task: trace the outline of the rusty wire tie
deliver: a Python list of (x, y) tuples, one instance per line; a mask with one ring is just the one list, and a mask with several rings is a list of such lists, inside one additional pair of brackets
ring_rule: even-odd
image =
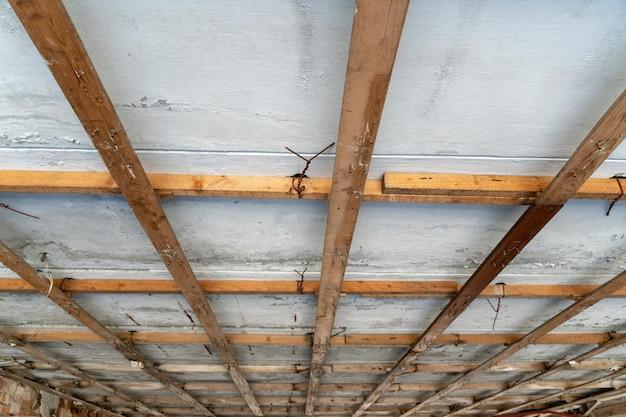
[(320, 155), (335, 145), (335, 141), (320, 151), (311, 158), (307, 158), (289, 148), (290, 147), (285, 147), (287, 150), (305, 161), (305, 165), (302, 171), (291, 176), (292, 180), (292, 189), (298, 194), (298, 198), (301, 199), (304, 191), (307, 188), (301, 184), (304, 178), (308, 178), (306, 173), (309, 168), (312, 161)]
[(3, 208), (16, 213), (26, 216), (36, 219), (40, 219), (38, 216), (32, 215), (28, 213), (24, 212), (23, 212), (12, 207), (8, 204), (4, 203), (0, 203), (0, 208)]
[(606, 212), (606, 216), (609, 216), (612, 209), (616, 203), (624, 197), (625, 192), (620, 180), (622, 179), (626, 179), (626, 176), (625, 176), (621, 174), (617, 174), (609, 178), (616, 180), (620, 190), (620, 195), (616, 198), (611, 201)]

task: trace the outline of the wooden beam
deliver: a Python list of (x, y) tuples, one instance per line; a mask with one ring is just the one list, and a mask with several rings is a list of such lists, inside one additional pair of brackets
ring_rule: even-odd
[[(500, 390), (496, 393), (475, 401), (469, 405), (449, 413), (445, 417), (452, 417), (456, 415), (467, 411), (475, 407), (489, 402), (522, 387), (529, 387), (543, 379), (560, 372), (571, 369), (574, 369), (577, 364), (607, 351), (608, 350), (626, 343), (626, 335), (620, 335), (605, 342), (599, 346), (573, 358), (551, 367), (549, 369), (534, 376), (514, 383)], [(470, 383), (464, 386), (469, 387)], [(575, 386), (581, 384), (574, 384)]]
[(548, 410), (553, 411), (565, 411), (577, 408), (587, 403), (595, 401), (609, 401), (615, 399), (622, 398), (626, 397), (626, 387), (622, 387), (624, 388), (614, 389), (604, 392), (597, 394), (595, 394), (580, 398), (574, 401), (569, 402), (566, 404), (549, 408)]
[[(385, 374), (393, 367), (394, 363), (338, 363), (324, 366), (324, 374), (360, 374), (375, 375)], [(436, 374), (443, 373), (465, 373), (479, 366), (479, 362), (443, 362), (439, 363), (424, 363), (412, 364), (407, 370), (408, 374), (416, 372)], [(212, 373), (223, 374), (225, 370), (224, 364), (202, 364), (187, 362), (165, 362), (156, 365), (158, 369), (164, 372), (179, 373)], [(242, 365), (242, 369), (248, 373), (283, 375), (299, 375), (309, 370), (308, 365), (298, 364), (270, 365)], [(101, 371), (127, 373), (134, 373), (143, 371), (125, 362), (82, 362), (72, 364), (85, 371)], [(531, 361), (522, 361), (501, 364), (494, 367), (491, 371), (500, 373), (515, 372), (541, 372), (553, 365), (547, 362)], [(621, 358), (617, 359), (598, 359), (585, 361), (578, 364), (575, 370), (604, 370), (614, 367), (621, 367), (626, 366), (626, 359)], [(53, 369), (48, 364), (37, 362), (29, 362), (24, 365), (30, 369), (44, 370)]]
[[(532, 203), (554, 177), (526, 176), (483, 175), (456, 173), (452, 174), (430, 173), (392, 173), (385, 173), (383, 180), (371, 179), (366, 181), (362, 197), (363, 201), (375, 201), (395, 203), (515, 205)], [(148, 178), (157, 195), (164, 198), (180, 196), (298, 200), (298, 195), (293, 191), (291, 177), (166, 174), (148, 173)], [(108, 172), (75, 171), (36, 171), (0, 170), (0, 192), (39, 193), (120, 194), (120, 189)], [(614, 200), (622, 195), (616, 179), (588, 179), (571, 198), (578, 199)], [(307, 178), (302, 181), (305, 187), (301, 199), (323, 200), (327, 198), (331, 188), (332, 178)]]
[[(463, 284), (453, 280), (344, 280), (341, 287), (341, 294), (356, 294), (380, 297), (393, 296), (424, 297), (454, 297)], [(65, 279), (54, 279), (54, 286), (68, 293), (181, 293), (174, 281), (166, 279), (97, 279), (81, 278)], [(199, 285), (206, 294), (316, 294), (319, 290), (319, 280), (304, 280), (301, 285), (297, 280), (285, 280), (199, 279)], [(501, 284), (489, 285), (481, 292), (480, 297), (532, 298), (579, 298), (590, 293), (600, 286), (596, 284), (509, 284)], [(0, 278), (0, 292), (32, 292), (36, 290), (22, 279), (12, 278)], [(626, 287), (614, 292), (610, 297), (626, 297)]]
[(366, 410), (380, 398), (397, 377), (403, 374), (408, 366), (435, 341), (456, 318), (462, 314), (470, 303), (482, 292), (543, 228), (560, 210), (564, 204), (618, 146), (626, 135), (626, 90), (617, 99), (582, 142), (568, 161), (539, 197), (535, 203), (529, 207), (467, 281), (457, 294), (431, 324), (419, 339), (380, 383), (353, 415), (353, 417), (361, 417)]
[(599, 383), (607, 381), (611, 381), (621, 376), (626, 375), (626, 369), (621, 369), (610, 373), (601, 377), (594, 379), (574, 387), (562, 390), (559, 392), (540, 397), (516, 406), (508, 408), (501, 413), (515, 412), (539, 403), (544, 403), (561, 399), (565, 396), (584, 389), (595, 386)]
[(626, 270), (595, 291), (561, 311), (517, 341), (481, 364), (481, 365), (450, 383), (443, 389), (421, 401), (415, 406), (401, 415), (400, 417), (409, 417), (417, 411), (423, 409), (430, 404), (441, 399), (453, 391), (461, 387), (477, 375), (490, 369), (494, 366), (501, 364), (505, 360), (534, 342), (538, 339), (605, 298), (605, 296), (626, 285)]
[(226, 340), (189, 263), (166, 216), (109, 97), (71, 20), (61, 0), (10, 0), (11, 5), (40, 53), (47, 62), (50, 70), (111, 174), (175, 281), (210, 338), (212, 345), (224, 362), (229, 374), (254, 415), (263, 416), (253, 393), (240, 369), (234, 352)]
[(158, 370), (153, 363), (146, 358), (130, 344), (121, 339), (104, 326), (87, 311), (75, 302), (68, 294), (53, 286), (32, 267), (0, 241), (0, 261), (29, 284), (81, 323), (97, 336), (104, 340), (131, 362), (139, 364), (140, 369), (160, 382), (168, 389), (172, 391), (192, 407), (210, 417), (215, 417), (209, 410), (182, 389), (164, 373)]
[[(204, 333), (189, 331), (180, 331), (118, 330), (112, 332), (119, 338), (131, 344), (186, 345), (190, 344), (201, 345), (210, 343), (208, 336)], [(58, 328), (21, 328), (14, 329), (13, 334), (25, 341), (30, 343), (53, 342), (104, 343), (103, 339), (91, 332), (82, 329)], [(384, 346), (409, 346), (419, 338), (420, 334), (410, 333), (373, 334), (357, 333), (334, 335), (330, 341), (331, 346), (379, 347)], [(522, 339), (525, 335), (520, 333), (447, 333), (439, 336), (433, 344), (442, 345), (509, 345)], [(266, 334), (244, 333), (227, 333), (226, 338), (233, 345), (311, 346), (312, 342), (309, 334), (300, 335), (273, 333)], [(610, 342), (625, 335), (602, 332), (580, 332), (578, 333), (551, 333), (538, 338), (532, 343), (537, 344), (591, 345)]]
[(19, 375), (7, 369), (0, 368), (0, 377), (2, 377), (13, 380), (19, 383), (30, 387), (40, 391), (47, 392), (62, 398), (67, 399), (106, 415), (113, 417), (124, 417), (123, 415), (87, 401), (75, 396), (63, 392), (57, 389), (50, 387), (44, 383), (28, 378)]
[(306, 415), (313, 415), (325, 358), (330, 342), (334, 320), (348, 257), (365, 186), (369, 167), (393, 67), (408, 7), (409, 0), (356, 0), (355, 9), (341, 111), (332, 186), (328, 199), (328, 211), (323, 250), (320, 282), (306, 408)]
[(156, 409), (151, 407), (140, 401), (139, 401), (111, 386), (100, 382), (92, 378), (84, 372), (66, 362), (56, 359), (43, 351), (36, 348), (23, 340), (3, 331), (0, 331), (0, 342), (7, 344), (12, 347), (18, 349), (33, 358), (48, 364), (73, 376), (83, 381), (89, 385), (102, 390), (117, 397), (122, 400), (128, 402), (134, 407), (141, 411), (146, 411), (152, 415), (166, 417), (163, 413)]

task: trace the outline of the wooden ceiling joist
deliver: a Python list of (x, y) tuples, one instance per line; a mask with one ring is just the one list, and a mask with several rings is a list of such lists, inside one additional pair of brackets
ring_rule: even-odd
[(203, 292), (142, 166), (134, 150), (126, 132), (79, 36), (61, 0), (10, 0), (11, 5), (39, 52), (47, 62), (50, 70), (118, 186), (182, 292), (196, 316), (211, 339), (211, 344), (223, 360), (229, 374), (254, 415), (261, 416), (262, 412), (239, 366), (234, 352), (223, 334)]
[[(372, 179), (366, 181), (362, 197), (363, 201), (377, 201), (393, 203), (476, 204), (504, 205), (531, 204), (550, 182), (553, 177), (493, 175), (424, 173), (385, 173), (383, 181)], [(231, 198), (276, 199), (295, 200), (299, 199), (326, 200), (330, 192), (332, 179), (326, 178), (307, 178), (302, 181), (305, 188), (300, 197), (293, 189), (291, 177), (164, 174), (151, 172), (147, 177), (158, 196), (163, 197), (185, 196)], [(108, 172), (34, 171), (0, 170), (0, 192), (39, 193), (120, 194), (120, 189)], [(614, 179), (596, 179), (588, 179), (571, 198), (577, 199), (596, 199), (613, 201), (621, 196), (619, 183)]]
[(354, 414), (353, 417), (361, 417), (366, 410), (380, 398), (387, 389), (421, 353), (425, 351), (490, 283), (544, 227), (600, 165), (619, 145), (626, 134), (626, 90), (615, 101), (582, 142), (558, 174), (549, 184), (533, 205), (529, 207), (468, 280), (455, 296), (410, 349), (398, 362)]
[(0, 241), (0, 261), (7, 267), (57, 305), (99, 337), (104, 340), (132, 363), (136, 363), (141, 370), (154, 378), (177, 395), (191, 407), (210, 417), (215, 417), (212, 412), (183, 390), (168, 376), (159, 369), (133, 346), (117, 336), (104, 326), (87, 311), (74, 301), (69, 295), (50, 284), (49, 280), (43, 277), (32, 267)]
[[(620, 335), (606, 342), (595, 348), (564, 362), (556, 364), (545, 371), (534, 376), (514, 383), (502, 389), (495, 393), (476, 401), (469, 405), (458, 409), (449, 413), (443, 417), (452, 417), (472, 409), (480, 405), (487, 403), (504, 395), (508, 394), (512, 391), (522, 388), (529, 387), (550, 376), (569, 369), (574, 369), (577, 364), (605, 352), (610, 349), (623, 345), (626, 341), (626, 335)], [(564, 387), (558, 387), (561, 389), (567, 389)], [(573, 384), (576, 386), (582, 384)]]
[(44, 383), (17, 374), (9, 370), (0, 368), (0, 377), (10, 379), (22, 384), (43, 392), (46, 392), (71, 401), (92, 409), (96, 411), (112, 417), (125, 417), (121, 414), (110, 410), (93, 403), (84, 400), (78, 397), (71, 395), (49, 386)]
[(315, 328), (309, 377), (309, 387), (306, 406), (306, 415), (314, 414), (325, 357), (329, 347), (334, 320), (348, 257), (364, 190), (389, 83), (408, 7), (409, 0), (356, 0), (355, 9), (344, 88), (331, 190), (328, 199), (328, 211), (324, 241)]
[(502, 364), (505, 360), (534, 342), (540, 337), (545, 335), (567, 321), (605, 298), (605, 296), (625, 286), (626, 284), (626, 270), (608, 282), (603, 285), (592, 293), (574, 303), (539, 326), (519, 340), (493, 356), (481, 364), (481, 365), (450, 383), (443, 389), (423, 400), (415, 406), (401, 415), (400, 417), (408, 417), (414, 414), (415, 412), (425, 408), (430, 404), (443, 398), (453, 391), (459, 389), (477, 375), (486, 372), (494, 366)]
[[(113, 330), (114, 335), (131, 344), (188, 345), (202, 345), (210, 343), (208, 337), (205, 333), (191, 331), (131, 330)], [(330, 343), (332, 347), (353, 346), (364, 347), (409, 346), (419, 338), (420, 334), (410, 333), (345, 333), (331, 337)], [(13, 331), (14, 336), (31, 343), (52, 342), (104, 343), (102, 339), (93, 333), (81, 329), (44, 327), (46, 328), (20, 328)], [(291, 346), (311, 346), (312, 340), (310, 334), (294, 334), (268, 333), (264, 334), (246, 333), (226, 333), (226, 338), (231, 344), (251, 346), (260, 345)], [(446, 333), (438, 337), (434, 343), (436, 345), (509, 345), (522, 339), (525, 335), (521, 333)], [(546, 345), (586, 345), (612, 342), (617, 338), (622, 337), (623, 333), (591, 332), (576, 332), (574, 333), (551, 333), (538, 338), (532, 343)]]
[(566, 404), (554, 407), (550, 407), (548, 410), (561, 412), (571, 410), (585, 405), (591, 402), (600, 401), (609, 401), (614, 399), (626, 397), (626, 387), (621, 388), (613, 389), (598, 394), (594, 394), (590, 395), (571, 401)]
[(57, 359), (21, 339), (3, 331), (0, 331), (0, 342), (4, 343), (21, 351), (33, 358), (48, 364), (73, 376), (83, 381), (90, 386), (97, 388), (118, 398), (127, 402), (140, 411), (146, 411), (155, 416), (166, 417), (163, 413), (128, 395), (109, 385), (103, 383), (91, 377), (84, 372), (68, 363)]
[[(418, 297), (454, 297), (463, 284), (453, 280), (440, 281), (426, 280), (344, 280), (341, 287), (341, 294), (356, 294), (375, 297), (397, 296)], [(173, 280), (157, 279), (91, 279), (85, 278), (65, 279), (54, 279), (54, 286), (68, 293), (180, 293), (180, 289)], [(206, 294), (316, 294), (319, 290), (319, 280), (306, 280), (301, 283), (295, 280), (275, 280), (199, 279), (199, 285)], [(516, 284), (510, 283), (505, 285), (501, 284), (489, 285), (481, 292), (480, 297), (532, 298), (578, 298), (588, 294), (598, 288), (598, 284)], [(30, 292), (37, 291), (24, 280), (13, 278), (0, 278), (0, 292)], [(626, 287), (613, 293), (610, 297), (626, 297)]]

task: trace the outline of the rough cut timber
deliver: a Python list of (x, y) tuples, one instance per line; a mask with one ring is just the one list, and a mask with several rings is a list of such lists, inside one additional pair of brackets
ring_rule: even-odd
[(50, 70), (69, 102), (145, 231), (210, 338), (211, 344), (219, 353), (230, 375), (253, 413), (258, 416), (262, 415), (253, 393), (240, 369), (236, 358), (215, 317), (188, 261), (122, 125), (113, 105), (61, 0), (11, 0), (12, 6), (41, 55), (48, 61)]
[(144, 403), (133, 398), (109, 385), (100, 382), (91, 377), (79, 369), (63, 361), (56, 359), (43, 351), (38, 349), (32, 345), (3, 331), (0, 331), (0, 342), (19, 349), (34, 359), (44, 362), (71, 375), (80, 379), (90, 385), (98, 388), (119, 398), (129, 403), (139, 411), (146, 411), (153, 415), (165, 417), (159, 410), (152, 408)]
[(606, 113), (597, 123), (555, 178), (550, 183), (534, 204), (529, 207), (468, 280), (455, 297), (436, 318), (413, 346), (397, 363), (379, 385), (368, 397), (352, 417), (360, 417), (387, 389), (404, 370), (411, 363), (436, 340), (436, 339), (467, 307), (484, 289), (544, 227), (563, 205), (592, 174), (595, 170), (620, 144), (626, 134), (626, 91), (623, 91)]
[(203, 414), (213, 417), (211, 411), (182, 389), (164, 373), (160, 371), (134, 347), (111, 332), (83, 308), (79, 305), (68, 295), (59, 289), (51, 285), (48, 279), (43, 277), (27, 263), (7, 247), (4, 243), (0, 241), (0, 261), (36, 289), (98, 336), (104, 340), (130, 361), (139, 364), (140, 369), (160, 382), (166, 387), (180, 397), (187, 404)]
[[(377, 201), (394, 203), (457, 204), (485, 204), (498, 205), (531, 204), (548, 185), (553, 177), (459, 174), (413, 173), (391, 173), (385, 173), (383, 181), (372, 179), (366, 181), (362, 196), (362, 201)], [(193, 196), (204, 197), (274, 199), (327, 199), (332, 183), (332, 179), (320, 178), (305, 178), (302, 183), (305, 187), (300, 196), (293, 191), (291, 179), (282, 177), (224, 176), (149, 173), (148, 177), (153, 188), (159, 197)], [(39, 193), (116, 194), (122, 192), (108, 172), (23, 171), (0, 171), (0, 192)], [(618, 180), (593, 178), (586, 181), (572, 197), (576, 199), (592, 199), (613, 200), (622, 196)]]
[(557, 373), (573, 368), (579, 363), (605, 352), (610, 349), (622, 345), (626, 342), (626, 335), (622, 335), (614, 338), (589, 351), (564, 362), (559, 364), (558, 363), (546, 370), (533, 377), (522, 380), (500, 390), (494, 394), (488, 396), (475, 401), (471, 404), (449, 413), (443, 417), (451, 417), (457, 415), (498, 398), (520, 388), (527, 387), (539, 381)]
[(408, 7), (409, 0), (357, 0), (355, 10), (340, 119), (332, 186), (328, 199), (328, 212), (322, 258), (322, 265), (312, 354), (309, 377), (309, 387), (306, 406), (306, 415), (314, 414), (325, 357), (329, 347), (333, 325), (358, 214), (390, 79)]
[(544, 323), (520, 339), (492, 357), (473, 370), (467, 373), (448, 385), (443, 389), (421, 401), (419, 404), (402, 414), (401, 417), (408, 417), (432, 403), (444, 397), (453, 391), (461, 387), (468, 382), (478, 374), (485, 372), (536, 341), (540, 337), (545, 335), (570, 319), (603, 299), (609, 294), (626, 285), (626, 270), (590, 294), (579, 300)]

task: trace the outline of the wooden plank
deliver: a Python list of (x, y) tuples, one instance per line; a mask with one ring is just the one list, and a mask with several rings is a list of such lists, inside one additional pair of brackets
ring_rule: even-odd
[[(422, 280), (344, 280), (341, 287), (341, 293), (367, 295), (380, 297), (401, 295), (413, 297), (451, 297), (455, 295), (462, 284), (452, 280)], [(179, 289), (174, 281), (165, 279), (95, 279), (83, 278), (69, 279), (54, 279), (54, 286), (68, 293), (180, 293)], [(199, 285), (206, 294), (316, 294), (319, 289), (319, 280), (307, 280), (301, 284), (294, 280), (253, 280), (231, 279), (199, 279)], [(600, 285), (590, 284), (497, 284), (488, 286), (481, 292), (480, 297), (533, 298), (545, 297), (552, 298), (579, 298), (597, 289)], [(0, 278), (0, 292), (31, 292), (37, 291), (24, 280), (13, 278)], [(612, 293), (610, 297), (626, 297), (626, 287)]]
[(63, 392), (57, 389), (49, 387), (44, 383), (28, 378), (19, 375), (7, 369), (0, 368), (0, 377), (7, 378), (40, 391), (46, 392), (71, 401), (92, 409), (105, 415), (113, 417), (124, 417), (123, 415), (87, 401), (75, 396)]
[(314, 414), (325, 357), (330, 344), (331, 334), (345, 270), (365, 186), (369, 167), (391, 75), (408, 7), (409, 0), (356, 0), (355, 9), (344, 89), (331, 191), (328, 198), (328, 212), (325, 233), (315, 327), (306, 408), (306, 415)]
[(500, 364), (505, 360), (514, 354), (520, 351), (532, 343), (583, 311), (605, 298), (605, 296), (626, 285), (626, 271), (624, 271), (589, 295), (574, 303), (552, 317), (519, 340), (493, 356), (474, 369), (450, 383), (443, 389), (421, 401), (415, 406), (409, 410), (403, 413), (400, 417), (409, 417), (417, 411), (423, 409), (432, 403), (441, 399), (453, 391), (461, 387), (477, 375), (487, 371)]
[[(449, 413), (445, 417), (451, 417), (465, 412), (479, 405), (484, 404), (522, 387), (529, 387), (550, 376), (565, 370), (574, 369), (578, 363), (582, 362), (607, 351), (608, 350), (626, 343), (626, 335), (620, 335), (605, 342), (601, 345), (584, 353), (564, 362), (554, 365), (547, 370), (534, 376), (514, 383), (509, 386), (504, 387), (494, 394), (488, 396), (475, 401), (471, 404)], [(468, 388), (471, 384), (467, 383), (464, 387)], [(562, 389), (570, 388), (572, 387), (558, 387)], [(574, 386), (581, 385), (581, 382), (573, 385)]]
[[(324, 374), (384, 374), (394, 367), (393, 363), (370, 364), (352, 363), (338, 363), (324, 366)], [(407, 372), (412, 373), (416, 372), (437, 374), (442, 373), (464, 373), (470, 371), (481, 364), (477, 362), (445, 362), (443, 363), (423, 363), (413, 364), (407, 368)], [(181, 373), (212, 373), (223, 374), (225, 370), (224, 364), (203, 364), (184, 362), (165, 362), (157, 365), (158, 369), (164, 372)], [(281, 375), (290, 374), (301, 374), (309, 369), (308, 365), (298, 364), (290, 364), (286, 365), (242, 365), (242, 369), (248, 373)], [(72, 364), (85, 371), (102, 371), (126, 373), (131, 373), (141, 372), (142, 370), (125, 362), (86, 362), (82, 361)], [(507, 363), (495, 366), (491, 371), (500, 373), (521, 372), (539, 372), (544, 371), (552, 365), (551, 363), (535, 361), (524, 361)], [(626, 359), (594, 359), (582, 362), (577, 365), (576, 370), (604, 370), (614, 367), (622, 367), (626, 365)], [(37, 362), (29, 362), (25, 366), (32, 369), (43, 370), (52, 369), (48, 364)]]
[(599, 394), (595, 394), (586, 396), (559, 406), (549, 408), (549, 410), (554, 411), (565, 411), (580, 407), (580, 406), (591, 402), (598, 401), (609, 401), (613, 399), (622, 398), (626, 397), (626, 388), (620, 388), (618, 389), (614, 389), (607, 392), (603, 392)]
[(209, 410), (182, 389), (164, 373), (158, 370), (153, 363), (145, 357), (129, 343), (121, 339), (104, 326), (71, 298), (68, 294), (51, 285), (47, 279), (42, 277), (38, 272), (0, 241), (0, 261), (29, 284), (85, 326), (94, 334), (109, 344), (131, 362), (135, 362), (141, 365), (140, 369), (160, 382), (167, 388), (175, 393), (188, 404), (208, 416), (215, 417)]
[[(377, 201), (395, 203), (451, 204), (480, 204), (503, 205), (529, 204), (535, 201), (538, 194), (546, 187), (553, 177), (491, 175), (420, 173), (392, 173), (386, 173), (383, 180), (371, 179), (366, 181), (362, 197), (363, 201)], [(157, 195), (161, 197), (191, 196), (200, 197), (270, 199), (298, 200), (298, 196), (292, 189), (291, 177), (200, 175), (149, 173), (148, 178)], [(39, 193), (120, 194), (120, 189), (108, 172), (77, 171), (34, 171), (0, 170), (0, 192)], [(588, 179), (572, 198), (612, 200), (622, 195), (616, 179)], [(305, 187), (301, 199), (327, 199), (333, 180), (328, 178), (308, 178), (303, 180)]]
[(620, 144), (626, 134), (626, 91), (624, 91), (585, 138), (568, 161), (533, 205), (529, 207), (467, 281), (457, 294), (431, 324), (419, 339), (372, 392), (352, 417), (361, 417), (367, 409), (381, 397), (387, 389), (421, 353), (425, 351), (467, 307), (504, 269), (561, 209), (563, 205), (592, 174), (598, 167)]
[[(494, 197), (515, 197), (532, 201), (548, 187), (554, 177), (542, 176), (481, 175), (471, 174), (410, 173), (386, 172), (383, 178), (383, 194), (390, 194), (431, 195), (451, 196)], [(614, 199), (622, 196), (619, 185), (616, 179), (588, 179), (575, 193), (572, 198), (595, 199)]]
[(9, 0), (13, 8), (39, 52), (48, 63), (49, 68), (122, 193), (179, 287), (199, 321), (211, 339), (211, 343), (226, 365), (229, 374), (254, 415), (262, 415), (253, 393), (240, 369), (234, 352), (226, 340), (189, 263), (165, 214), (108, 95), (61, 0)]
[(158, 410), (149, 406), (142, 402), (137, 400), (109, 385), (100, 382), (89, 376), (84, 372), (68, 363), (57, 359), (51, 356), (43, 351), (36, 348), (23, 340), (0, 330), (0, 342), (4, 343), (25, 353), (35, 359), (44, 362), (73, 376), (83, 381), (89, 385), (102, 390), (117, 397), (118, 398), (131, 404), (132, 406), (156, 416), (165, 417), (165, 415)]
[[(176, 344), (209, 344), (209, 337), (204, 333), (185, 331), (169, 331), (129, 330), (112, 332), (119, 338), (132, 344), (157, 344), (161, 345)], [(82, 329), (54, 328), (19, 328), (14, 331), (15, 336), (29, 343), (54, 342), (103, 343), (102, 339), (93, 333)], [(420, 337), (414, 333), (371, 334), (361, 333), (350, 333), (333, 336), (330, 340), (331, 346), (354, 346), (363, 347), (400, 346), (404, 347), (412, 344)], [(509, 345), (518, 341), (523, 338), (524, 334), (516, 333), (447, 333), (437, 337), (435, 345)], [(235, 333), (227, 333), (226, 337), (231, 344), (240, 345), (311, 346), (311, 335)], [(550, 344), (583, 345), (606, 343), (622, 335), (603, 332), (586, 333), (554, 333), (545, 335), (537, 339), (533, 344)]]

